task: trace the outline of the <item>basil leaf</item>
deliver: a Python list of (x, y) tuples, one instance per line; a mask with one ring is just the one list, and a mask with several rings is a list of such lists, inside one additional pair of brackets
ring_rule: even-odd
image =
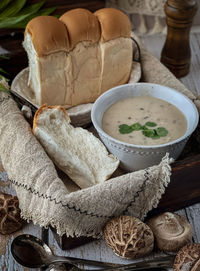
[(145, 137), (150, 137), (151, 138), (155, 135), (156, 135), (154, 130), (149, 130), (151, 129), (147, 130), (144, 130), (142, 131), (143, 135), (147, 136)]
[(137, 131), (142, 130), (142, 134), (147, 137), (154, 139), (158, 139), (167, 135), (168, 133), (168, 131), (163, 127), (159, 127), (155, 129), (150, 129), (146, 126), (152, 127), (155, 127), (157, 124), (153, 122), (146, 122), (145, 125), (142, 125), (138, 122), (131, 125), (123, 124), (119, 125), (119, 132), (122, 134), (128, 134), (134, 131)]
[(149, 128), (145, 125), (144, 125), (140, 128), (143, 130), (149, 130)]
[(157, 135), (160, 135), (158, 136), (163, 137), (167, 135), (168, 133), (168, 131), (163, 127), (158, 127), (156, 130)]
[(131, 125), (132, 129), (136, 131), (138, 131), (142, 129), (142, 125), (139, 123), (133, 123), (135, 124)]
[(157, 124), (153, 122), (146, 122), (145, 125), (150, 127), (154, 127), (158, 125)]
[(159, 139), (161, 137), (155, 133), (151, 138), (154, 139)]
[(119, 126), (119, 132), (122, 134), (127, 134), (132, 132), (133, 131), (132, 127), (126, 124), (123, 124)]

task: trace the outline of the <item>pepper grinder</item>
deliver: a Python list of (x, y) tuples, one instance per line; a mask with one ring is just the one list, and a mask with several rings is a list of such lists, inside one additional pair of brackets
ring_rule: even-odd
[(165, 43), (161, 53), (161, 61), (175, 76), (179, 78), (184, 76), (188, 74), (190, 66), (191, 51), (190, 48), (190, 31), (194, 16), (197, 10), (197, 4), (195, 0), (167, 0), (164, 8), (166, 16), (167, 30), (167, 35)]

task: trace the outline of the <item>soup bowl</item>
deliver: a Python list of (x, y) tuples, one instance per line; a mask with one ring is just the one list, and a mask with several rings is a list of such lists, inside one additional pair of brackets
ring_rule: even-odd
[[(184, 95), (173, 89), (162, 85), (147, 83), (137, 83), (133, 84), (127, 84), (115, 87), (107, 91), (98, 98), (93, 105), (91, 115), (92, 122), (101, 140), (110, 152), (120, 160), (120, 167), (128, 171), (134, 171), (158, 164), (164, 156), (168, 153), (170, 158), (177, 159), (181, 153), (188, 139), (197, 126), (199, 118), (199, 115), (196, 107), (192, 101)], [(187, 128), (185, 133), (179, 138), (173, 141), (164, 144), (156, 145), (137, 145), (124, 142), (116, 139), (104, 132), (102, 128), (102, 118), (106, 110), (113, 104), (121, 100), (136, 96), (150, 96), (161, 99), (177, 107), (182, 112), (186, 119), (187, 123)]]

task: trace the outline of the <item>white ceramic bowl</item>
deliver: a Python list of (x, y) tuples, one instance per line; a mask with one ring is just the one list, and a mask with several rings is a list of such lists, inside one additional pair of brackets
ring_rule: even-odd
[[(184, 147), (189, 137), (198, 125), (199, 116), (196, 107), (191, 100), (179, 92), (168, 87), (149, 83), (136, 83), (134, 84), (127, 84), (112, 88), (100, 96), (95, 102), (92, 108), (91, 115), (92, 122), (102, 141), (110, 152), (116, 156), (121, 161), (120, 166), (128, 171), (139, 170), (159, 163), (168, 151), (170, 157), (177, 159)], [(103, 131), (101, 125), (103, 115), (107, 108), (118, 101), (127, 98), (135, 96), (141, 96), (144, 95), (152, 96), (166, 101), (176, 106), (184, 115), (187, 121), (187, 129), (184, 135), (178, 139), (165, 144), (149, 146), (137, 145), (126, 143), (118, 140), (110, 136)]]

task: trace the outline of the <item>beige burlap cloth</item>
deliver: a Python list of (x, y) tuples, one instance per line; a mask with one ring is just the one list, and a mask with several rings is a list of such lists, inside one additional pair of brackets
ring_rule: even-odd
[[(137, 172), (126, 174), (113, 178), (102, 184), (99, 184), (89, 188), (72, 192), (66, 181), (64, 182), (60, 179), (54, 166), (42, 147), (32, 133), (31, 129), (16, 104), (8, 94), (0, 92), (0, 154), (3, 165), (15, 189), (19, 199), (22, 217), (27, 220), (31, 220), (36, 224), (46, 227), (50, 225), (57, 229), (58, 234), (67, 234), (67, 236), (90, 236), (97, 237), (101, 236), (102, 229), (106, 222), (113, 217), (121, 214), (132, 215), (137, 217), (143, 219), (150, 209), (156, 207), (170, 180), (170, 176), (171, 172), (169, 163), (171, 159), (166, 155), (160, 164)], [(143, 81), (158, 83), (172, 87), (180, 91), (189, 97), (198, 105), (198, 101), (194, 95), (162, 65), (159, 61), (142, 47), (142, 65)]]

